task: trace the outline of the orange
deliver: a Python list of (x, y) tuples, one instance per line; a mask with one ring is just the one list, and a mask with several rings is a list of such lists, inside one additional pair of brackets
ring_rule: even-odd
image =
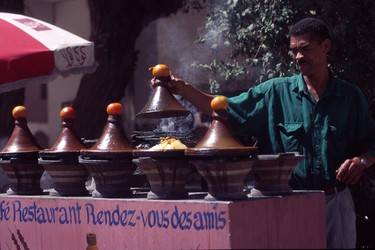
[(75, 110), (71, 107), (63, 107), (65, 108), (61, 109), (60, 113), (60, 117), (63, 119), (71, 119), (75, 118)]
[(25, 106), (17, 106), (12, 110), (12, 114), (15, 119), (20, 118), (26, 118), (27, 116), (27, 110)]
[(122, 113), (123, 109), (123, 107), (121, 103), (117, 102), (116, 103), (112, 103), (108, 105), (106, 110), (108, 115), (118, 115)]
[(152, 73), (153, 77), (168, 77), (170, 74), (169, 67), (167, 65), (163, 64), (157, 64), (156, 66), (149, 68), (149, 71)]
[(226, 109), (228, 106), (227, 98), (224, 96), (217, 96), (212, 99), (210, 105), (211, 103), (211, 108), (215, 110), (222, 109)]

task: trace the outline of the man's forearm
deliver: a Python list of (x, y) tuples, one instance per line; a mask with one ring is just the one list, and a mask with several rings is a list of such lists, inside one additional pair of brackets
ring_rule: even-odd
[(202, 112), (208, 115), (212, 115), (212, 111), (211, 104), (210, 106), (211, 100), (216, 96), (210, 95), (194, 87), (190, 84), (186, 83), (182, 90), (181, 91), (181, 96), (195, 106)]

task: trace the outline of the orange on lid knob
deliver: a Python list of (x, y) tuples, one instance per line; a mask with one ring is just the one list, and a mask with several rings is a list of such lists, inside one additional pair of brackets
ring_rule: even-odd
[(75, 118), (75, 110), (71, 107), (66, 107), (62, 108), (60, 112), (60, 116), (63, 120), (66, 119), (71, 119)]
[(224, 96), (217, 96), (212, 99), (210, 104), (212, 109), (214, 110), (225, 109), (228, 107), (228, 102), (226, 97)]
[(27, 110), (25, 106), (17, 106), (12, 110), (12, 114), (15, 119), (20, 118), (26, 118), (27, 116)]
[(148, 68), (150, 69), (148, 70), (152, 73), (153, 77), (168, 77), (170, 74), (169, 67), (167, 65), (163, 64), (157, 64), (156, 66)]
[(108, 105), (106, 110), (108, 115), (118, 115), (122, 113), (123, 109), (123, 107), (121, 103), (115, 102), (117, 103), (112, 103)]

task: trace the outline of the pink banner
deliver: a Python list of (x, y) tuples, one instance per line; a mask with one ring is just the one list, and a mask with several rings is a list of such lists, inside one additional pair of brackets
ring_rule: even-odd
[[(86, 233), (96, 233), (98, 249), (182, 249), (265, 248), (325, 248), (325, 211), (324, 194), (320, 193), (308, 193), (282, 197), (257, 198), (234, 202), (194, 200), (162, 201), (152, 201), (144, 199), (104, 199), (82, 198), (62, 198), (38, 196), (12, 196), (0, 195), (0, 249), (17, 249), (17, 245), (22, 249), (86, 249)], [(308, 202), (309, 207), (303, 206)]]

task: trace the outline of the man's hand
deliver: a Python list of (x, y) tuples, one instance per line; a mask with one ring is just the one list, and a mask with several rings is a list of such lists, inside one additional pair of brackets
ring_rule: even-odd
[(345, 161), (336, 172), (336, 179), (340, 181), (341, 182), (351, 185), (355, 184), (359, 180), (362, 175), (363, 171), (365, 170), (366, 166), (362, 164), (360, 158), (358, 157), (354, 157), (353, 159), (349, 159), (345, 160)]
[[(170, 76), (171, 80), (167, 83), (167, 87), (172, 94), (179, 95), (192, 104), (196, 107), (202, 112), (210, 116), (212, 115), (212, 109), (210, 104), (214, 96), (201, 91), (190, 84), (176, 77), (171, 73)], [(156, 88), (156, 78), (153, 78), (150, 82), (152, 87)]]
[[(167, 86), (169, 90), (172, 94), (179, 95), (183, 96), (183, 89), (187, 84), (187, 83), (180, 79), (175, 77), (174, 75), (170, 74), (171, 80), (168, 82)], [(152, 78), (150, 82), (152, 87), (156, 87), (155, 84), (155, 83), (156, 77)]]

